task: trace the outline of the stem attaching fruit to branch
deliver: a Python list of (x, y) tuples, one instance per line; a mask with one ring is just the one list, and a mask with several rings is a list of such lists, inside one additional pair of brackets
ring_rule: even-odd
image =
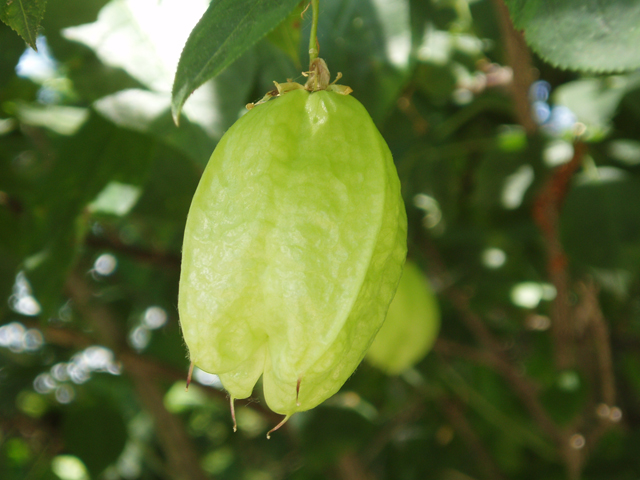
[(309, 60), (310, 70), (312, 70), (313, 62), (318, 58), (319, 54), (319, 50), (317, 38), (317, 32), (319, 12), (319, 0), (311, 0), (312, 12), (312, 21), (310, 34), (309, 51)]

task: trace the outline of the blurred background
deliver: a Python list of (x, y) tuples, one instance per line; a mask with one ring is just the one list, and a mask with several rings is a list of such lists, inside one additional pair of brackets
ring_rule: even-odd
[(409, 219), (409, 257), (437, 297), (442, 327), (432, 352), (392, 376), (364, 361), (338, 394), (310, 412), (297, 414), (267, 442), (264, 433), (281, 419), (266, 408), (258, 387), (252, 399), (236, 403), (239, 432), (233, 434), (227, 397), (217, 377), (196, 369), (192, 386), (185, 392), (188, 362), (178, 323), (177, 296), (182, 236), (190, 200), (206, 162), (222, 134), (277, 81), (304, 80), (310, 11), (301, 19), (304, 2), (283, 23), (187, 100), (179, 129), (170, 119), (170, 93), (179, 56), (189, 33), (208, 6), (207, 0), (48, 0), (36, 53), (5, 24), (0, 25), (0, 473), (2, 480), (236, 479), (240, 480), (319, 479), (371, 480), (394, 479), (594, 479), (639, 480), (640, 468), (640, 74), (588, 75), (557, 69), (532, 54), (512, 25), (503, 2), (486, 0), (320, 0), (319, 53), (369, 111), (394, 154)]

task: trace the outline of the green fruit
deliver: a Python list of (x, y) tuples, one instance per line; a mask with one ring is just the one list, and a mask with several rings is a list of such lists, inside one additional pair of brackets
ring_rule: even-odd
[(426, 278), (415, 264), (407, 262), (404, 269), (396, 294), (391, 304), (385, 321), (369, 350), (366, 357), (367, 361), (390, 375), (396, 375), (418, 363), (431, 349), (437, 337), (440, 326), (440, 314), (437, 300)]
[(406, 217), (398, 179), (389, 149), (363, 106), (355, 98), (327, 90), (310, 93), (303, 89), (293, 89), (248, 111), (221, 139), (208, 164), (192, 201), (185, 230), (179, 300), (181, 326), (192, 362), (204, 371), (217, 374), (232, 398), (248, 398), (261, 375), (266, 402), (273, 411), (289, 416), (295, 412), (311, 409), (335, 393), (357, 367), (382, 323), (400, 277), (406, 251)]

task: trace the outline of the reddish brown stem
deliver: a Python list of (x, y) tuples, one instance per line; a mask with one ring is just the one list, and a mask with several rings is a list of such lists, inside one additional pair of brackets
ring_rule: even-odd
[(551, 308), (552, 334), (554, 338), (555, 360), (558, 369), (569, 369), (575, 364), (575, 326), (572, 321), (573, 315), (570, 300), (570, 281), (567, 269), (567, 258), (560, 241), (559, 223), (560, 219), (560, 212), (570, 185), (571, 178), (581, 165), (587, 149), (584, 143), (576, 141), (574, 145), (574, 154), (572, 160), (556, 169), (539, 194), (533, 206), (533, 218), (543, 234), (547, 255), (547, 267), (549, 278), (557, 292)]

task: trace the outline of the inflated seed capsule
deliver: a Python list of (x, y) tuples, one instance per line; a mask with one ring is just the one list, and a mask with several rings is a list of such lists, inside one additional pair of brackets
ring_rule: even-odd
[(385, 322), (375, 338), (365, 357), (368, 362), (390, 375), (397, 375), (418, 363), (430, 351), (434, 344), (440, 329), (440, 313), (437, 299), (427, 279), (417, 265), (407, 260), (395, 297), (390, 306)]
[(388, 147), (363, 106), (352, 97), (328, 89), (312, 92), (288, 85), (278, 97), (255, 106), (229, 129), (214, 151), (193, 198), (185, 230), (179, 300), (180, 321), (192, 363), (207, 372), (218, 374), (232, 399), (249, 397), (261, 375), (266, 403), (274, 411), (285, 416), (314, 407), (338, 391), (359, 364), (382, 323), (399, 281), (406, 251), (406, 217), (398, 177)]

